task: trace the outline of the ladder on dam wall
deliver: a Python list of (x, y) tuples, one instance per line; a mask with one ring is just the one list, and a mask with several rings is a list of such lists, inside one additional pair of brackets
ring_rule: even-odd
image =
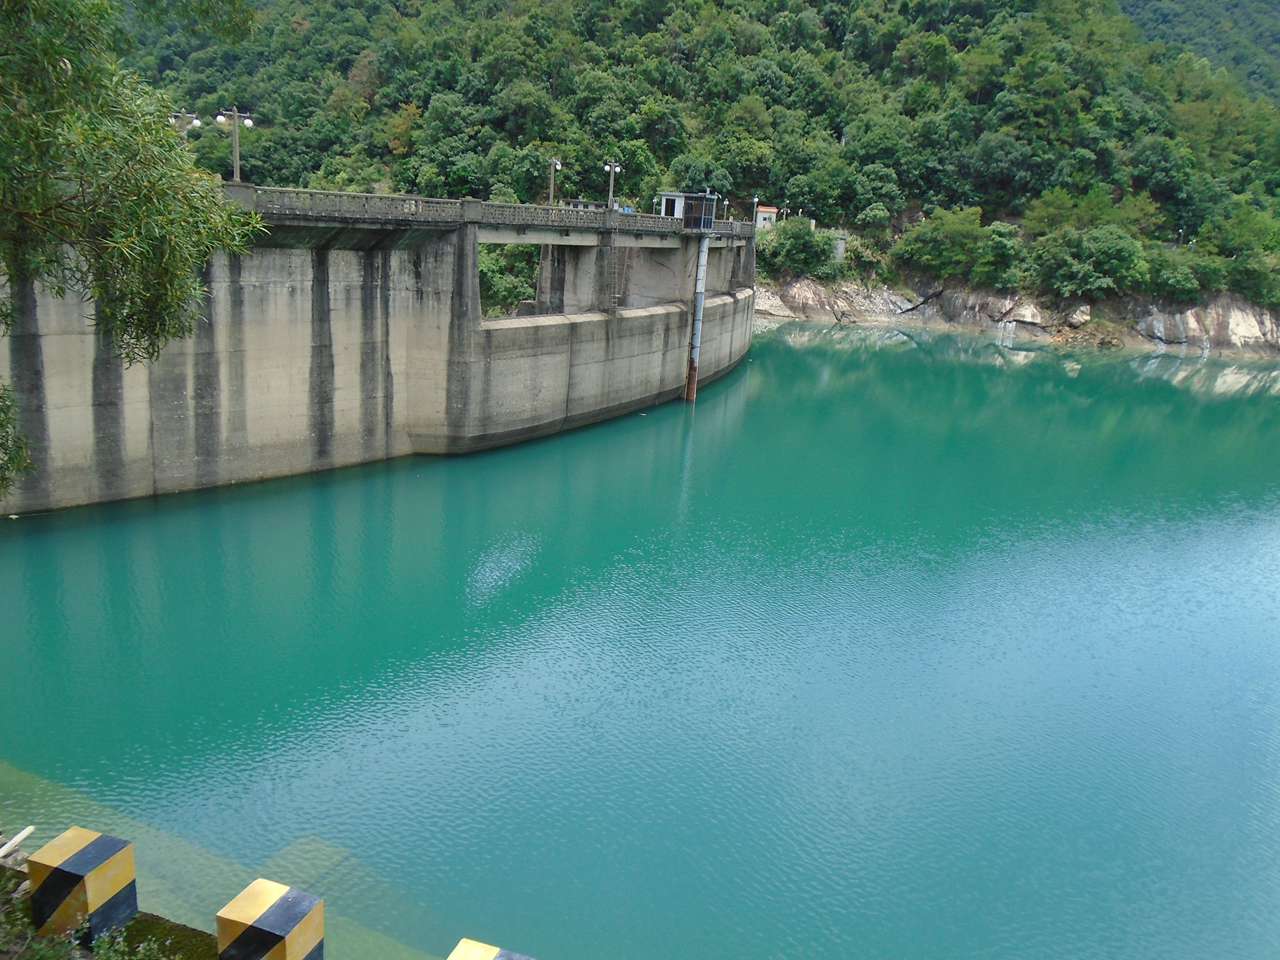
[(625, 250), (617, 245), (611, 244), (609, 248), (610, 253), (608, 310), (611, 316), (616, 316), (623, 300), (623, 292), (626, 288), (626, 277), (628, 260)]

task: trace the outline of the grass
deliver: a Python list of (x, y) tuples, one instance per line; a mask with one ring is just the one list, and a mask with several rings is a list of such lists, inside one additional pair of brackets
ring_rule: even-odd
[[(98, 960), (217, 960), (216, 940), (211, 935), (150, 914), (139, 914), (120, 934), (99, 940), (92, 954)], [(86, 955), (68, 938), (37, 938), (30, 919), (29, 899), (25, 896), (15, 897), (15, 892), (25, 877), (17, 871), (5, 870), (0, 877), (0, 960), (72, 960)]]

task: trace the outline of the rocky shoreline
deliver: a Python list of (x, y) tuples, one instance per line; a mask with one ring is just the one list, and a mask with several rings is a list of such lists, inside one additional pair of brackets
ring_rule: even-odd
[(1055, 304), (1025, 296), (919, 281), (904, 287), (867, 286), (849, 281), (827, 284), (804, 278), (784, 285), (759, 284), (755, 304), (757, 330), (766, 330), (792, 320), (835, 325), (959, 327), (978, 332), (987, 331), (1006, 347), (1025, 340), (1099, 349), (1175, 350), (1182, 353), (1280, 359), (1280, 311), (1258, 307), (1235, 295), (1220, 294), (1199, 305), (1168, 304), (1128, 297), (1094, 304), (1076, 303)]

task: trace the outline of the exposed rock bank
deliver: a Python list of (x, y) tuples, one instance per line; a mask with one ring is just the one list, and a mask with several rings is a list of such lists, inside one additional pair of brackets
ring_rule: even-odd
[(791, 320), (830, 324), (955, 326), (989, 331), (1004, 344), (1029, 339), (1100, 348), (1139, 347), (1175, 348), (1186, 352), (1280, 356), (1280, 311), (1258, 307), (1235, 295), (1223, 294), (1195, 306), (1165, 304), (1128, 297), (1098, 304), (1050, 303), (1035, 298), (967, 288), (920, 284), (909, 288), (867, 287), (855, 282), (823, 284), (806, 278), (779, 287), (761, 283), (756, 298), (757, 329), (768, 329)]

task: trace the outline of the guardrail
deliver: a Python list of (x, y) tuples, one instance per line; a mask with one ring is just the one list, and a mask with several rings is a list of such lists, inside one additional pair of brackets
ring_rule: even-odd
[(493, 225), (530, 226), (608, 230), (606, 210), (598, 210), (548, 206), (484, 202), (480, 206), (480, 222)]
[(458, 223), (462, 222), (462, 201), (433, 199), (407, 195), (364, 194), (281, 188), (253, 187), (254, 207), (259, 213), (292, 216), (330, 216), (345, 219), (383, 219)]
[[(349, 221), (376, 221), (412, 226), (454, 226), (468, 221), (497, 226), (532, 227), (669, 235), (686, 232), (680, 219), (646, 214), (627, 214), (599, 209), (438, 199), (399, 194), (371, 194), (253, 186), (236, 184), (227, 186), (228, 196), (266, 216)], [(726, 236), (749, 237), (755, 233), (752, 224), (718, 219), (713, 225), (713, 232)]]

